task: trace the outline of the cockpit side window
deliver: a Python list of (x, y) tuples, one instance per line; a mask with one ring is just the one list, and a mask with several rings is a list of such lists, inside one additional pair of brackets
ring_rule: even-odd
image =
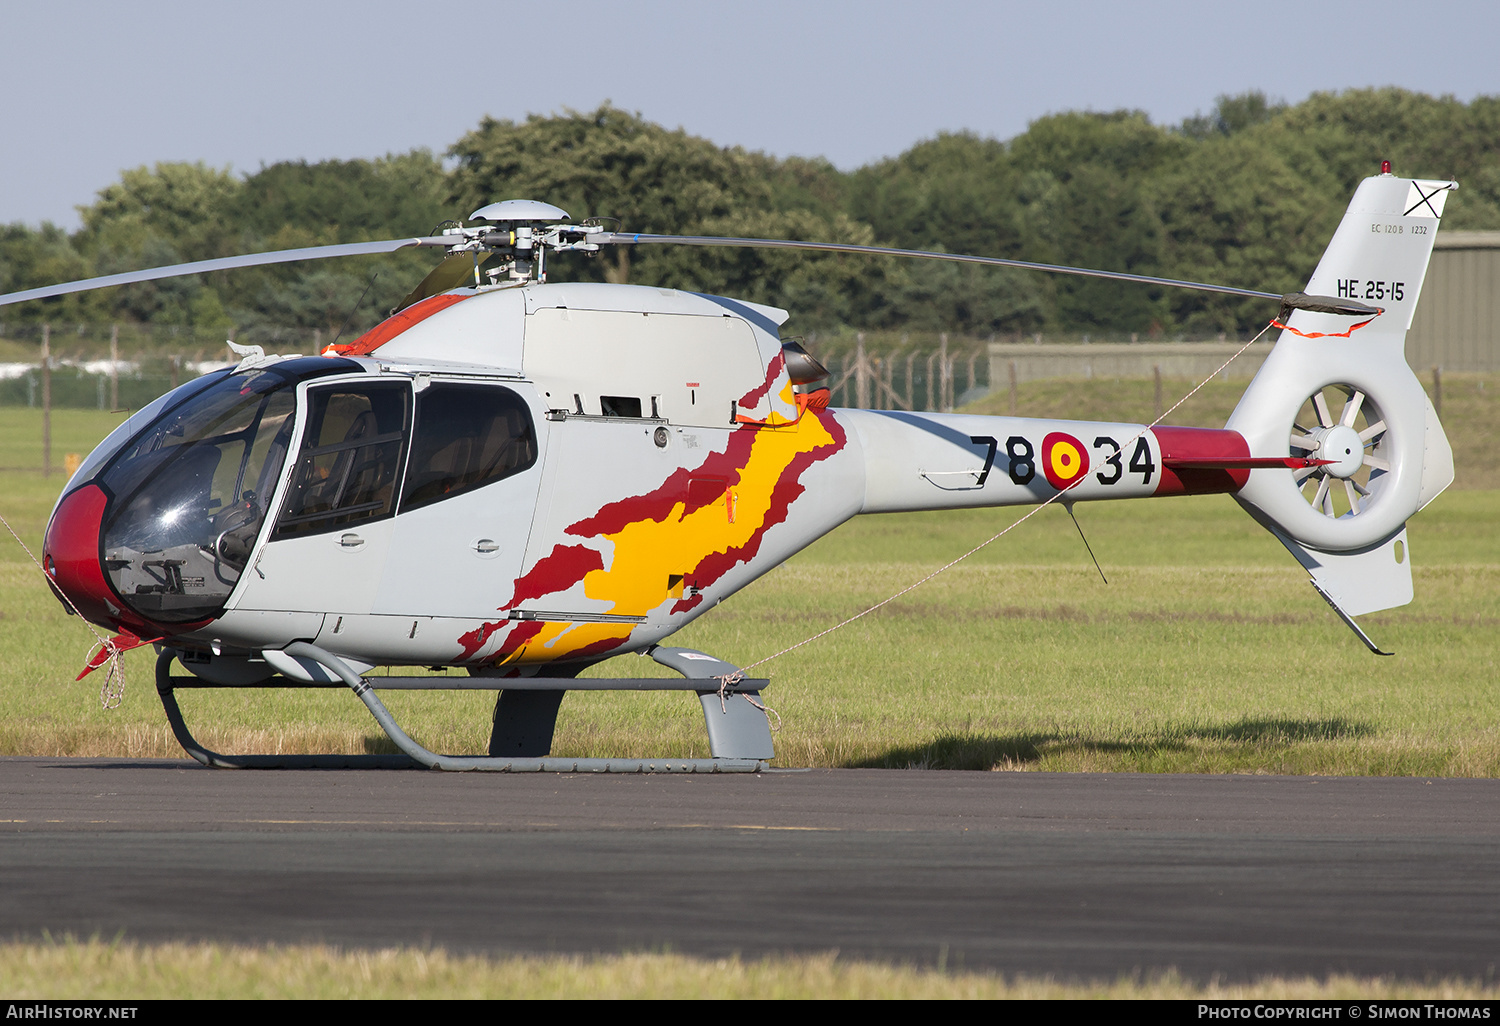
[(505, 478), (530, 468), (537, 459), (537, 444), (531, 413), (520, 396), (505, 387), (436, 382), (420, 393), (412, 454), (401, 501), (402, 513)]
[(409, 388), (403, 383), (350, 383), (309, 390), (307, 422), (301, 449), (275, 533), (276, 538), (321, 533), (393, 515), (410, 419)]

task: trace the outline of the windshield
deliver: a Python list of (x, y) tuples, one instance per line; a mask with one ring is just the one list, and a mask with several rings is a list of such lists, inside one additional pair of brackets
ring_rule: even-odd
[(190, 381), (164, 394), (133, 413), (107, 436), (83, 461), (58, 497), (58, 506), (72, 488), (93, 478), (100, 468), (140, 431), (155, 420), (166, 407), (182, 401), (228, 373), (222, 369)]
[(244, 571), (284, 465), (295, 419), (297, 381), (310, 371), (321, 374), (351, 369), (346, 361), (318, 360), (312, 368), (293, 367), (315, 361), (294, 361), (230, 375), (164, 413), (120, 450), (97, 480), (110, 499), (102, 520), (104, 569), (119, 596), (139, 614), (157, 622), (189, 622), (217, 616)]

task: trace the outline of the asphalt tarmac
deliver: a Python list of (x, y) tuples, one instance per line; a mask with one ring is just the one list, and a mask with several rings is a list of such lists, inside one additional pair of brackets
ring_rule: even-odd
[(331, 943), (349, 947), (440, 945), (456, 951), (602, 953), (667, 950), (696, 956), (837, 951), (844, 957), (1090, 979), (1174, 969), (1193, 979), (1243, 980), (1271, 973), (1493, 978), (1500, 948), (1500, 780), (1110, 775), (854, 770), (767, 773), (748, 777), (449, 774), (420, 771), (214, 771), (175, 761), (0, 759), (0, 938), (75, 936)]

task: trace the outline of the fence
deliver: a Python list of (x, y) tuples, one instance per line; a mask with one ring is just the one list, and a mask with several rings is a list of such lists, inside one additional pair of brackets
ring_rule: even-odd
[[(1143, 378), (1160, 377), (1197, 381), (1215, 372), (1243, 347), (1243, 342), (1217, 342), (1124, 343), (1039, 345), (1035, 344), (993, 343), (988, 346), (989, 372), (995, 380), (1019, 383), (1048, 378)], [(1269, 338), (1253, 345), (1219, 375), (1224, 380), (1248, 380), (1257, 372), (1273, 346)]]
[(913, 341), (909, 335), (896, 339), (870, 339), (862, 332), (849, 339), (822, 340), (808, 339), (810, 349), (830, 371), (831, 404), (836, 406), (921, 411), (950, 410), (985, 394), (989, 388), (989, 362), (982, 341), (950, 337), (945, 333)]
[[(17, 325), (0, 323), (0, 405), (42, 407), (49, 396), (51, 407), (111, 410), (136, 410), (189, 378), (236, 362), (223, 342), (236, 333), (167, 326), (116, 324)], [(237, 336), (266, 346), (269, 351), (314, 353), (321, 350), (324, 333), (317, 329), (262, 329)]]
[[(831, 403), (836, 406), (922, 411), (949, 411), (1004, 388), (1034, 380), (1053, 378), (1168, 378), (1199, 379), (1211, 373), (1243, 344), (1220, 335), (1212, 341), (1141, 341), (1125, 332), (1114, 336), (1055, 334), (985, 340), (941, 333), (920, 335), (871, 332), (832, 338), (807, 337), (808, 349), (830, 370)], [(1259, 367), (1271, 345), (1262, 342), (1238, 359), (1227, 376), (1249, 378)]]
[[(1160, 342), (1098, 341), (1098, 337), (1054, 335), (1000, 341), (940, 333), (863, 332), (803, 339), (812, 353), (829, 369), (833, 406), (946, 412), (1013, 384), (1044, 378), (1140, 377), (1199, 378), (1210, 372), (1240, 345), (1233, 340)], [(233, 362), (221, 333), (145, 326), (69, 325), (57, 327), (11, 328), (8, 341), (0, 334), (0, 405), (41, 406), (49, 371), (53, 407), (109, 410), (137, 409), (184, 380)], [(261, 329), (252, 336), (270, 352), (319, 352), (326, 336), (317, 329)], [(1249, 376), (1258, 367), (1269, 344), (1259, 344), (1235, 362), (1231, 377)], [(39, 361), (45, 344), (51, 359), (45, 372)]]
[[(307, 353), (320, 351), (326, 343), (333, 341), (332, 333), (316, 328), (258, 325), (248, 328), (211, 328), (157, 324), (76, 322), (25, 323), (0, 319), (0, 348), (11, 342), (33, 347), (40, 345), (44, 331), (49, 334), (54, 356), (97, 359), (107, 353), (113, 341), (121, 352), (133, 354), (180, 354), (183, 358), (212, 359), (225, 353), (224, 341), (227, 337), (246, 344), (258, 344), (268, 349)], [(363, 331), (352, 324), (341, 339), (347, 342)], [(8, 345), (9, 351), (16, 352), (16, 345)]]

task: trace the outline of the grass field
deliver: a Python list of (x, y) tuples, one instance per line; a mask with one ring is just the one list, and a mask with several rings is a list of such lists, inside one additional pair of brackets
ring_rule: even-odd
[(61, 943), (0, 945), (0, 992), (20, 1001), (67, 995), (70, 1000), (233, 999), (502, 999), (506, 998), (837, 999), (1040, 999), (1377, 1000), (1496, 1000), (1494, 984), (1460, 980), (1415, 982), (1381, 978), (1271, 978), (1244, 984), (1192, 983), (1170, 974), (1096, 982), (1066, 982), (1050, 979), (881, 965), (839, 959), (836, 953), (756, 959), (695, 959), (673, 954), (489, 957), (425, 949), (342, 950), (319, 946), (249, 947), (208, 944)]
[[(1282, 548), (1224, 496), (1078, 506), (1077, 512), (1110, 581), (1102, 583), (1064, 512), (1051, 508), (944, 576), (858, 623), (757, 670), (774, 681), (765, 696), (785, 722), (776, 739), (780, 765), (1500, 776), (1500, 695), (1496, 695), (1496, 632), (1500, 617), (1500, 417), (1490, 400), (1500, 377), (1444, 377), (1444, 421), (1458, 456), (1458, 483), (1410, 525), (1417, 597), (1411, 606), (1363, 618), (1368, 630), (1397, 656), (1373, 658), (1332, 615)], [(701, 961), (668, 953), (493, 958), (419, 949), (352, 951), (322, 948), (93, 942), (0, 945), (0, 992), (16, 998), (763, 997), (1109, 998), (1366, 1000), (1496, 998), (1493, 983), (1335, 977), (1198, 985), (1171, 975), (1085, 983), (875, 965), (826, 955)], [(100, 709), (97, 678), (73, 682), (92, 639), (77, 619), (66, 616), (18, 545), (0, 532), (0, 754), (181, 756), (152, 689), (150, 652), (128, 654), (129, 683), (120, 709)], [(858, 518), (730, 600), (673, 640), (749, 664), (883, 598), (1000, 530), (1022, 510)], [(347, 692), (249, 692), (184, 695), (187, 717), (207, 745), (226, 751), (393, 751), (360, 705)], [(571, 694), (564, 705), (554, 751), (566, 755), (707, 755), (702, 719), (692, 696)], [(38, 411), (0, 407), (0, 512), (35, 551), (62, 478), (41, 479)], [(486, 741), (490, 700), (482, 694), (388, 695), (388, 703), (419, 740), (438, 751), (480, 752)], [(1025, 415), (1150, 419), (1151, 382), (1022, 385), (1020, 411)], [(70, 410), (53, 418), (54, 459), (91, 448), (121, 416)], [(1241, 390), (1214, 383), (1171, 419), (1176, 424), (1220, 425)], [(647, 659), (628, 657), (598, 667), (598, 674), (666, 674)], [(979, 403), (979, 412), (1006, 412), (1008, 396)]]
[[(1332, 616), (1289, 555), (1224, 495), (1080, 506), (1076, 510), (1110, 582), (1101, 582), (1064, 511), (1051, 508), (931, 584), (841, 631), (756, 670), (773, 678), (765, 697), (784, 722), (776, 741), (781, 765), (1077, 770), (1470, 775), (1500, 775), (1500, 695), (1496, 695), (1496, 628), (1500, 623), (1500, 468), (1493, 445), (1500, 423), (1489, 397), (1500, 382), (1492, 377), (1444, 377), (1444, 420), (1459, 456), (1458, 484), (1411, 522), (1417, 598), (1410, 606), (1364, 618), (1366, 629), (1396, 657), (1376, 659)], [(993, 534), (1021, 511), (976, 511), (857, 518), (673, 638), (740, 663), (751, 664), (889, 595)], [(97, 677), (72, 682), (92, 639), (76, 618), (66, 617), (18, 546), (0, 535), (0, 752), (12, 754), (179, 756), (150, 683), (152, 654), (131, 653), (125, 702), (113, 712), (99, 709)], [(353, 697), (341, 692), (250, 692), (184, 695), (185, 713), (205, 744), (223, 751), (392, 751), (392, 747)], [(558, 755), (707, 756), (706, 734), (692, 695), (572, 693), (564, 704), (554, 749)], [(437, 751), (482, 752), (492, 700), (483, 694), (390, 695), (391, 709), (417, 739)], [(1027, 415), (1150, 418), (1151, 382), (1036, 382), (1021, 387), (1020, 410)], [(45, 481), (32, 469), (0, 469), (0, 511), (34, 549), (62, 478)], [(39, 413), (0, 407), (0, 468), (39, 467)], [(67, 451), (85, 452), (121, 418), (89, 410), (54, 414), (54, 461)], [(1170, 419), (1178, 424), (1220, 424), (1240, 389), (1215, 383)], [(667, 673), (643, 658), (623, 657), (595, 669), (600, 675)], [(1008, 397), (992, 397), (979, 408), (996, 413)]]

